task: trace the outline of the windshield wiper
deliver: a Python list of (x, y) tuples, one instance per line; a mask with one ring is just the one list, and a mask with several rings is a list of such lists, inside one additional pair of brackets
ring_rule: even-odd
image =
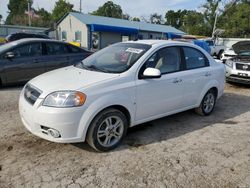
[(101, 72), (109, 73), (110, 71), (103, 69), (100, 68), (94, 65), (87, 66), (83, 64), (84, 68), (85, 68), (89, 70)]

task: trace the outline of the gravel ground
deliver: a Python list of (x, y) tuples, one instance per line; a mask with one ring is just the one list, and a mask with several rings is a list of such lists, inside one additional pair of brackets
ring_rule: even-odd
[(0, 187), (48, 187), (52, 188), (57, 187), (148, 187), (156, 188), (161, 187), (225, 187), (229, 188), (242, 187), (250, 187), (250, 87), (231, 85), (227, 84), (224, 96), (218, 102), (214, 113), (208, 117), (197, 116), (192, 110), (161, 119), (130, 129), (128, 134), (123, 143), (118, 149), (108, 153), (98, 153), (94, 151), (86, 144), (58, 144), (49, 142), (32, 135), (22, 125), (18, 112), (18, 99), (21, 87), (4, 88), (0, 90)]

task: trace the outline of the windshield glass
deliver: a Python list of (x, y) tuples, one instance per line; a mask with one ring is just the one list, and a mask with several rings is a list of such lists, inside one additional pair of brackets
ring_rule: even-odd
[(9, 42), (11, 43), (7, 43), (0, 46), (0, 53), (12, 47), (17, 45), (17, 43), (15, 42)]
[(134, 43), (119, 43), (105, 48), (99, 51), (85, 59), (81, 62), (76, 65), (76, 67), (82, 68), (90, 70), (103, 72), (114, 73), (120, 73), (124, 72), (134, 65), (135, 62), (147, 51), (152, 47), (150, 45)]

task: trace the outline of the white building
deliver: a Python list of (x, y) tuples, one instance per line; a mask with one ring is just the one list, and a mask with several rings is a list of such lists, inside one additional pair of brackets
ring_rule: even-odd
[(131, 21), (120, 19), (90, 15), (72, 12), (65, 15), (57, 24), (57, 31), (59, 40), (63, 40), (69, 42), (80, 42), (81, 46), (89, 49), (100, 49), (114, 43), (123, 41), (141, 39), (168, 39), (172, 35), (182, 35), (185, 33), (170, 26)]

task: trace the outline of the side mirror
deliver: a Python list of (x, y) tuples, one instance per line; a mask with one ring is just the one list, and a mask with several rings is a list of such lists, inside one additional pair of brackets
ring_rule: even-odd
[(161, 77), (161, 73), (159, 69), (153, 68), (147, 68), (143, 73), (142, 78), (146, 79), (150, 79), (159, 78)]
[(9, 59), (15, 58), (13, 57), (15, 56), (13, 52), (7, 52), (5, 57)]

